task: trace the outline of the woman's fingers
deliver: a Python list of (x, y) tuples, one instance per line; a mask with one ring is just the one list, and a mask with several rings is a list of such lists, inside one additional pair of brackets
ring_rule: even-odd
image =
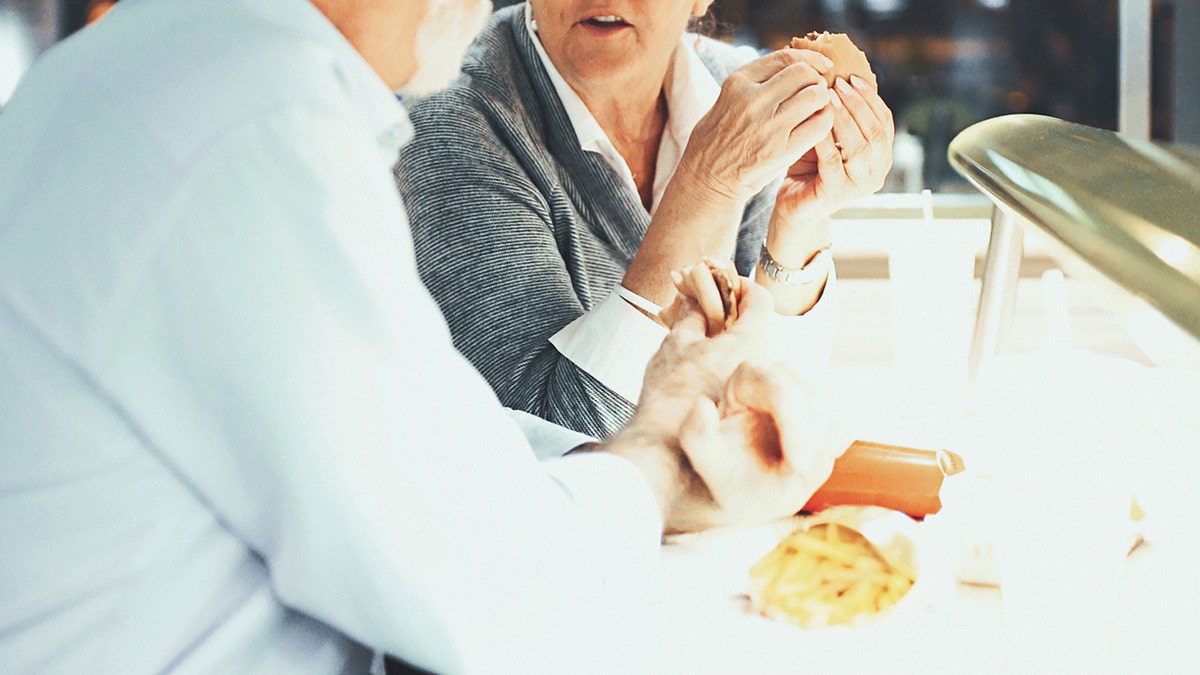
[(852, 181), (872, 183), (876, 177), (880, 182), (890, 168), (894, 128), (891, 113), (877, 93), (859, 78), (852, 78), (858, 83), (854, 85), (840, 78), (836, 83), (837, 95), (843, 104), (835, 122), (834, 130), (846, 161), (847, 171)]
[[(761, 96), (768, 100), (782, 102), (792, 97), (802, 90), (818, 85), (826, 98), (829, 94), (827, 84), (822, 74), (806, 62), (798, 62), (781, 70), (759, 86)], [(813, 88), (814, 93), (820, 90)]]
[[(852, 91), (850, 85), (840, 77), (834, 86), (839, 90), (835, 94), (844, 105), (835, 107), (835, 121), (833, 127), (833, 135), (844, 162), (844, 173), (850, 182), (855, 184), (868, 182), (871, 177), (876, 163), (871, 142), (863, 128), (874, 123), (873, 117), (859, 96)], [(860, 108), (859, 113), (866, 111), (869, 119), (857, 120), (850, 106), (855, 104)]]
[(798, 61), (797, 56), (784, 50), (777, 50), (742, 66), (731, 73), (730, 78), (744, 78), (751, 82), (760, 84), (766, 81), (779, 71)]
[[(866, 107), (860, 95), (854, 91), (849, 83), (841, 77), (835, 81), (835, 87), (838, 91), (833, 95), (838, 97), (843, 105), (834, 107), (834, 133), (837, 141), (841, 148), (847, 156), (860, 152), (867, 145), (868, 141), (859, 121), (852, 111), (852, 104), (861, 113)], [(869, 116), (873, 119), (863, 121), (868, 124), (874, 121), (872, 112)]]
[(818, 170), (823, 166), (834, 166), (834, 164), (840, 165), (842, 162), (842, 154), (838, 145), (835, 141), (832, 135), (826, 135), (814, 145), (813, 152)]
[(858, 127), (859, 131), (868, 142), (889, 144), (894, 136), (894, 124), (891, 112), (875, 90), (859, 78), (852, 76), (853, 83), (839, 78), (835, 85), (839, 99), (844, 105), (846, 112)]
[(822, 189), (831, 192), (840, 191), (846, 183), (848, 179), (842, 153), (838, 148), (832, 136), (827, 136), (818, 142), (814, 149), (817, 157), (817, 172), (823, 185)]
[(772, 52), (749, 63), (735, 70), (731, 77), (743, 77), (752, 82), (759, 84), (764, 83), (771, 79), (781, 71), (795, 64), (804, 63), (822, 74), (828, 71), (833, 66), (832, 62), (822, 54), (808, 50), (783, 49)]
[(695, 294), (696, 299), (707, 320), (708, 329), (707, 334), (711, 336), (723, 330), (725, 318), (725, 309), (718, 289), (711, 273), (706, 265), (692, 265), (685, 273), (690, 277), (691, 287)]
[(851, 77), (851, 84), (862, 100), (870, 110), (875, 120), (879, 122), (880, 128), (886, 131), (889, 138), (894, 137), (894, 122), (891, 110), (879, 95), (877, 91), (859, 77)]
[(787, 141), (787, 149), (789, 156), (793, 158), (806, 156), (808, 150), (814, 148), (821, 140), (829, 137), (835, 120), (833, 112), (827, 107), (818, 111), (792, 128), (788, 134)]
[[(836, 185), (862, 186), (858, 191), (878, 189), (890, 165), (891, 140), (894, 135), (890, 111), (869, 85), (852, 85), (842, 81), (836, 91), (830, 89), (822, 73), (828, 71), (828, 58), (815, 51), (786, 49), (773, 52), (739, 69), (725, 81), (716, 105), (700, 120), (684, 153), (683, 164), (693, 168), (712, 192), (741, 199), (754, 193), (786, 171), (793, 176), (810, 176), (788, 171), (799, 159), (831, 133), (842, 145), (847, 177), (830, 176)], [(830, 190), (824, 181), (830, 170), (818, 171), (822, 184), (812, 183), (804, 190), (805, 198), (832, 196), (846, 200), (858, 196)]]
[(891, 111), (880, 97), (877, 91), (864, 81), (856, 76), (852, 76), (849, 80), (838, 78), (835, 82), (834, 86), (841, 100), (856, 121), (863, 125), (864, 133), (867, 126), (877, 126), (881, 131), (885, 125), (890, 126), (892, 118)]
[(740, 284), (738, 298), (739, 317), (737, 321), (725, 332), (737, 335), (763, 336), (768, 329), (774, 313), (774, 298), (766, 288), (748, 279), (743, 277)]
[(823, 79), (819, 81), (793, 90), (781, 99), (777, 106), (776, 117), (781, 123), (793, 127), (803, 122), (818, 112), (829, 106), (833, 94), (826, 85)]

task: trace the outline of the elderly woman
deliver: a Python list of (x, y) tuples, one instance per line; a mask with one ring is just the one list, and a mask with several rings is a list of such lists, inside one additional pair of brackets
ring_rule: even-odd
[(777, 314), (771, 333), (774, 355), (800, 366), (827, 361), (833, 328), (833, 269), (826, 252), (830, 244), (829, 215), (853, 200), (878, 190), (891, 164), (892, 115), (872, 87), (856, 77), (829, 86), (822, 75), (833, 65), (816, 51), (782, 50), (758, 59), (724, 43), (686, 33), (690, 20), (705, 15), (712, 0), (535, 0), (497, 11), (463, 63), (463, 76), (450, 89), (411, 105), (416, 140), (404, 147), (395, 173), (410, 216), (420, 272), (447, 319), (455, 344), (489, 381), (504, 404), (602, 438), (620, 427), (633, 411), (647, 361), (667, 332), (655, 315), (674, 295), (671, 271), (707, 258), (730, 261), (772, 292)]

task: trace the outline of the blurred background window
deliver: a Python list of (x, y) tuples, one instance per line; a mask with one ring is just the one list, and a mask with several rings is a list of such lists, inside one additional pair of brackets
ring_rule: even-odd
[[(894, 112), (898, 130), (895, 167), (884, 191), (915, 192), (927, 187), (939, 193), (970, 190), (945, 161), (946, 146), (956, 133), (977, 120), (1013, 112), (1038, 113), (1105, 129), (1118, 129), (1118, 24), (1120, 4), (1150, 0), (715, 0), (707, 30), (712, 36), (762, 51), (778, 48), (794, 35), (823, 30), (847, 33), (867, 53), (879, 78), (881, 94)], [(1153, 0), (1151, 6), (1151, 132), (1153, 139), (1200, 145), (1200, 0)], [(101, 17), (116, 0), (0, 0), (0, 111), (23, 73), (42, 50)], [(495, 0), (496, 8), (514, 4), (513, 0)]]
[[(793, 35), (817, 29), (848, 33), (868, 55), (879, 78), (881, 94), (893, 110), (898, 131), (912, 135), (899, 141), (920, 146), (922, 186), (941, 192), (969, 189), (945, 161), (946, 147), (955, 134), (978, 120), (1008, 113), (1038, 113), (1105, 129), (1117, 128), (1118, 54), (1118, 0), (720, 0), (717, 7), (720, 24), (728, 27), (725, 37), (763, 49), (777, 49)], [(1174, 6), (1156, 3), (1152, 63), (1156, 64), (1155, 100), (1154, 137), (1167, 139), (1172, 137), (1169, 72)], [(903, 146), (897, 147), (900, 173), (913, 169)], [(917, 181), (892, 181), (890, 191), (910, 191)]]
[(20, 77), (38, 55), (55, 42), (61, 33), (57, 3), (43, 0), (0, 0), (0, 108), (6, 103), (15, 88)]

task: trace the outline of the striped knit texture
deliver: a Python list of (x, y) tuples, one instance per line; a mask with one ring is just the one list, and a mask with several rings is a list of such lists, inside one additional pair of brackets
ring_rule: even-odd
[[(462, 77), (446, 91), (409, 104), (416, 137), (402, 149), (395, 176), (410, 218), (419, 273), (446, 317), (455, 345), (488, 380), (503, 404), (601, 439), (622, 428), (635, 406), (565, 358), (548, 341), (554, 334), (607, 297), (621, 280), (646, 231), (650, 217), (637, 196), (599, 154), (582, 150), (573, 128), (536, 53), (523, 19), (523, 4), (497, 11), (465, 59)], [(756, 262), (773, 203), (777, 182), (749, 201), (740, 230), (735, 261), (740, 272), (748, 275)], [(722, 42), (700, 38), (706, 45), (699, 55), (719, 82), (748, 58)]]

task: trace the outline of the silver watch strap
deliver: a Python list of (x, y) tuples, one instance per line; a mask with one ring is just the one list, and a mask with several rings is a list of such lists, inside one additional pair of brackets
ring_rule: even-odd
[(801, 268), (790, 268), (782, 266), (771, 256), (764, 241), (760, 254), (760, 265), (767, 276), (780, 283), (791, 285), (804, 285), (825, 279), (828, 272), (828, 264), (830, 245), (818, 250)]

